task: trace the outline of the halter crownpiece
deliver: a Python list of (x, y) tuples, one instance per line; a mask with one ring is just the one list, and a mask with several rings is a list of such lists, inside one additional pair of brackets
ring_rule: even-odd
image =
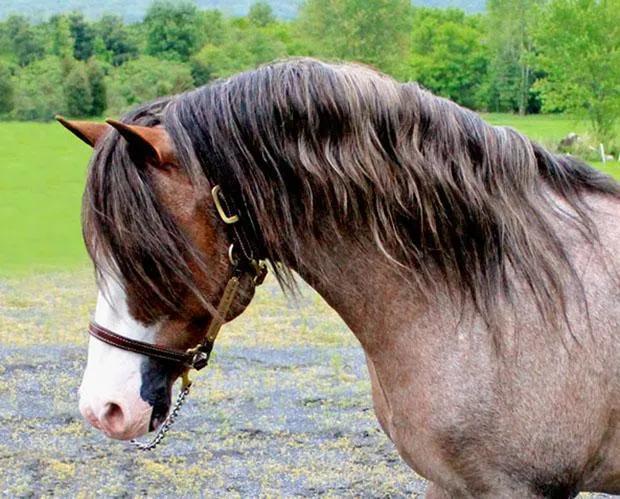
[[(268, 271), (265, 263), (257, 259), (248, 239), (240, 228), (235, 225), (241, 219), (239, 214), (228, 214), (224, 208), (229, 206), (224, 197), (220, 186), (217, 185), (211, 189), (216, 208), (223, 222), (232, 229), (231, 234), (232, 243), (229, 249), (229, 260), (232, 266), (232, 275), (227, 283), (216, 310), (210, 321), (205, 338), (196, 346), (184, 351), (131, 339), (123, 336), (101, 326), (94, 321), (89, 324), (88, 331), (90, 335), (114, 347), (179, 365), (183, 368), (182, 387), (173, 408), (151, 442), (144, 443), (131, 440), (139, 450), (152, 450), (159, 444), (170, 427), (189, 392), (191, 384), (189, 373), (190, 369), (200, 370), (207, 366), (217, 336), (237, 295), (241, 276), (250, 275), (254, 285), (259, 287), (264, 281)], [(235, 252), (236, 244), (241, 251)]]

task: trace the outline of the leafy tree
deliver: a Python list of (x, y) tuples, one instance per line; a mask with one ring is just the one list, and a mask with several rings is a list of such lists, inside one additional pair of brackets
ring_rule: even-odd
[(485, 40), (485, 27), (481, 16), (466, 16), (464, 12), (456, 9), (441, 10), (437, 9), (420, 8), (415, 10), (413, 21), (412, 54), (409, 60), (410, 68), (410, 77), (436, 93), (471, 108), (481, 108), (484, 81), (489, 61)]
[(54, 15), (48, 22), (46, 35), (51, 43), (51, 54), (63, 58), (73, 58), (73, 55), (75, 42), (71, 33), (70, 22), (67, 16), (61, 15)]
[(535, 98), (531, 92), (531, 87), (536, 77), (527, 57), (534, 49), (532, 37), (533, 24), (540, 5), (544, 4), (548, 0), (488, 0), (487, 4), (490, 48), (492, 54), (490, 68), (492, 83), (491, 91), (494, 97), (491, 107), (497, 110), (518, 110), (519, 114), (525, 114), (531, 106), (536, 106)]
[(13, 45), (8, 33), (8, 27), (6, 22), (0, 22), (0, 56), (6, 60), (13, 59)]
[(105, 73), (103, 69), (96, 59), (92, 58), (86, 63), (86, 71), (92, 99), (91, 103), (91, 107), (88, 114), (92, 116), (101, 116), (107, 107), (107, 91), (104, 79)]
[(69, 116), (76, 117), (90, 116), (93, 105), (92, 95), (88, 77), (83, 63), (73, 65), (73, 69), (66, 78), (64, 89), (66, 104), (66, 111)]
[[(112, 64), (118, 66), (129, 60), (138, 56), (138, 45), (123, 22), (121, 17), (113, 15), (105, 15), (96, 23), (95, 28), (99, 38), (103, 43), (102, 47), (95, 39), (95, 51), (104, 56), (104, 58), (109, 57)], [(98, 54), (98, 58), (102, 57)]]
[(166, 0), (156, 0), (149, 8), (144, 21), (147, 31), (147, 54), (161, 58), (172, 60), (188, 61), (192, 54), (198, 49), (199, 31), (201, 20), (196, 4), (186, 1), (176, 3)]
[(620, 29), (614, 21), (620, 11), (620, 0), (552, 0), (543, 11), (536, 29), (535, 37), (538, 54), (535, 60), (536, 66), (546, 72), (546, 77), (536, 83), (536, 87), (541, 93), (544, 105), (543, 109), (548, 111), (565, 109), (572, 112), (586, 114), (597, 137), (602, 143), (609, 145), (615, 137), (615, 128), (620, 112)]
[(108, 97), (108, 113), (117, 114), (133, 106), (162, 96), (174, 94), (193, 88), (193, 82), (189, 65), (179, 62), (162, 60), (148, 56), (142, 56), (113, 69), (105, 79)]
[(103, 39), (100, 35), (96, 35), (93, 43), (93, 47), (94, 53), (93, 58), (103, 64), (107, 65), (112, 63), (113, 55), (106, 47)]
[(246, 44), (251, 57), (250, 63), (252, 68), (261, 64), (272, 61), (287, 55), (287, 50), (283, 43), (279, 40), (272, 36), (272, 33), (265, 29), (250, 28), (240, 36), (237, 43), (242, 44)]
[(250, 23), (251, 24), (258, 27), (264, 27), (276, 21), (273, 13), (273, 9), (267, 1), (263, 0), (259, 0), (251, 5), (247, 16)]
[(8, 18), (4, 24), (5, 33), (12, 45), (12, 51), (15, 61), (22, 67), (26, 66), (34, 61), (43, 57), (45, 53), (45, 48), (40, 38), (25, 17), (16, 15)]
[(282, 43), (286, 50), (286, 55), (293, 56), (291, 55), (301, 56), (310, 54), (312, 52), (308, 47), (306, 42), (299, 35), (297, 31), (297, 26), (294, 22), (280, 21), (276, 20), (276, 21), (263, 28), (262, 31), (272, 39)]
[(301, 4), (298, 22), (300, 34), (305, 38), (312, 55), (365, 62), (386, 71), (398, 74), (402, 69), (402, 64), (409, 51), (411, 5), (409, 0), (306, 0)]
[(225, 19), (222, 11), (215, 9), (205, 10), (200, 12), (200, 22), (198, 47), (202, 47), (208, 44), (218, 46), (223, 44), (231, 35), (231, 29)]
[(26, 67), (20, 68), (16, 73), (14, 79), (14, 107), (11, 116), (17, 120), (32, 121), (51, 120), (55, 114), (66, 112), (63, 84), (63, 74), (61, 60), (54, 55), (34, 61)]
[(13, 103), (14, 91), (12, 77), (12, 72), (9, 63), (0, 60), (0, 115), (7, 115), (13, 108)]
[(207, 45), (197, 54), (192, 59), (192, 74), (196, 85), (200, 85), (216, 78), (226, 77), (238, 72), (255, 67), (261, 64), (287, 55), (286, 46), (269, 31), (265, 28), (262, 29), (250, 26), (245, 29), (235, 29), (228, 41), (220, 46)]
[(73, 54), (76, 60), (87, 61), (94, 53), (95, 30), (90, 24), (85, 21), (83, 14), (75, 12), (69, 15), (70, 30), (74, 41), (74, 47)]
[(220, 47), (209, 44), (203, 47), (192, 59), (191, 64), (191, 72), (193, 79), (195, 85), (199, 86), (207, 83), (212, 80), (222, 77), (228, 76), (251, 66), (251, 56), (246, 47), (235, 44)]

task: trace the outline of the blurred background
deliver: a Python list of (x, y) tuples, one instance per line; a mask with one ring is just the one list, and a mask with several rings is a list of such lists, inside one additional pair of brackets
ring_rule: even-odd
[(76, 0), (45, 2), (38, 0), (0, 0), (0, 227), (0, 273), (84, 264), (79, 224), (80, 197), (89, 150), (51, 121), (56, 113), (75, 118), (101, 120), (105, 116), (117, 116), (134, 105), (163, 95), (181, 92), (282, 57), (303, 55), (365, 62), (403, 81), (416, 80), (437, 94), (482, 113), (492, 123), (513, 126), (552, 149), (579, 155), (616, 176), (619, 148), (617, 120), (620, 109), (620, 55), (619, 0), (474, 0), (343, 0), (267, 1), (235, 0), (165, 1), (130, 0), (103, 2)]

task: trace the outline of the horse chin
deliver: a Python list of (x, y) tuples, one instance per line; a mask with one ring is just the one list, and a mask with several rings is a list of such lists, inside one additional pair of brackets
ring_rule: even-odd
[(170, 410), (173, 384), (175, 378), (174, 374), (170, 371), (170, 367), (161, 361), (151, 358), (146, 358), (142, 361), (141, 368), (141, 377), (140, 398), (150, 406), (148, 413), (148, 418), (143, 433), (157, 430), (166, 418)]
[(149, 428), (149, 432), (157, 431), (166, 419), (168, 415), (168, 413), (165, 414), (160, 416), (154, 417), (152, 417), (150, 423)]
[(151, 415), (148, 427), (148, 431), (151, 432), (158, 430), (164, 422), (168, 416), (170, 411), (171, 404), (170, 403), (170, 397), (167, 404), (160, 406), (154, 406)]

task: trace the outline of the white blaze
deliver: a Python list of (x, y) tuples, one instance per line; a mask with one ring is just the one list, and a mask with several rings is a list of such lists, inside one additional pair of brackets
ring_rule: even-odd
[[(83, 415), (95, 426), (110, 436), (118, 438), (129, 438), (147, 431), (150, 420), (151, 406), (140, 398), (141, 376), (140, 369), (144, 356), (109, 345), (91, 336), (89, 340), (88, 359), (80, 390), (80, 409)], [(135, 320), (129, 313), (126, 296), (122, 286), (114, 279), (108, 278), (102, 283), (106, 292), (99, 291), (94, 318), (96, 323), (120, 335), (136, 340), (153, 343), (159, 325), (148, 327)], [(107, 424), (104, 415), (110, 403), (122, 407), (124, 424)]]

